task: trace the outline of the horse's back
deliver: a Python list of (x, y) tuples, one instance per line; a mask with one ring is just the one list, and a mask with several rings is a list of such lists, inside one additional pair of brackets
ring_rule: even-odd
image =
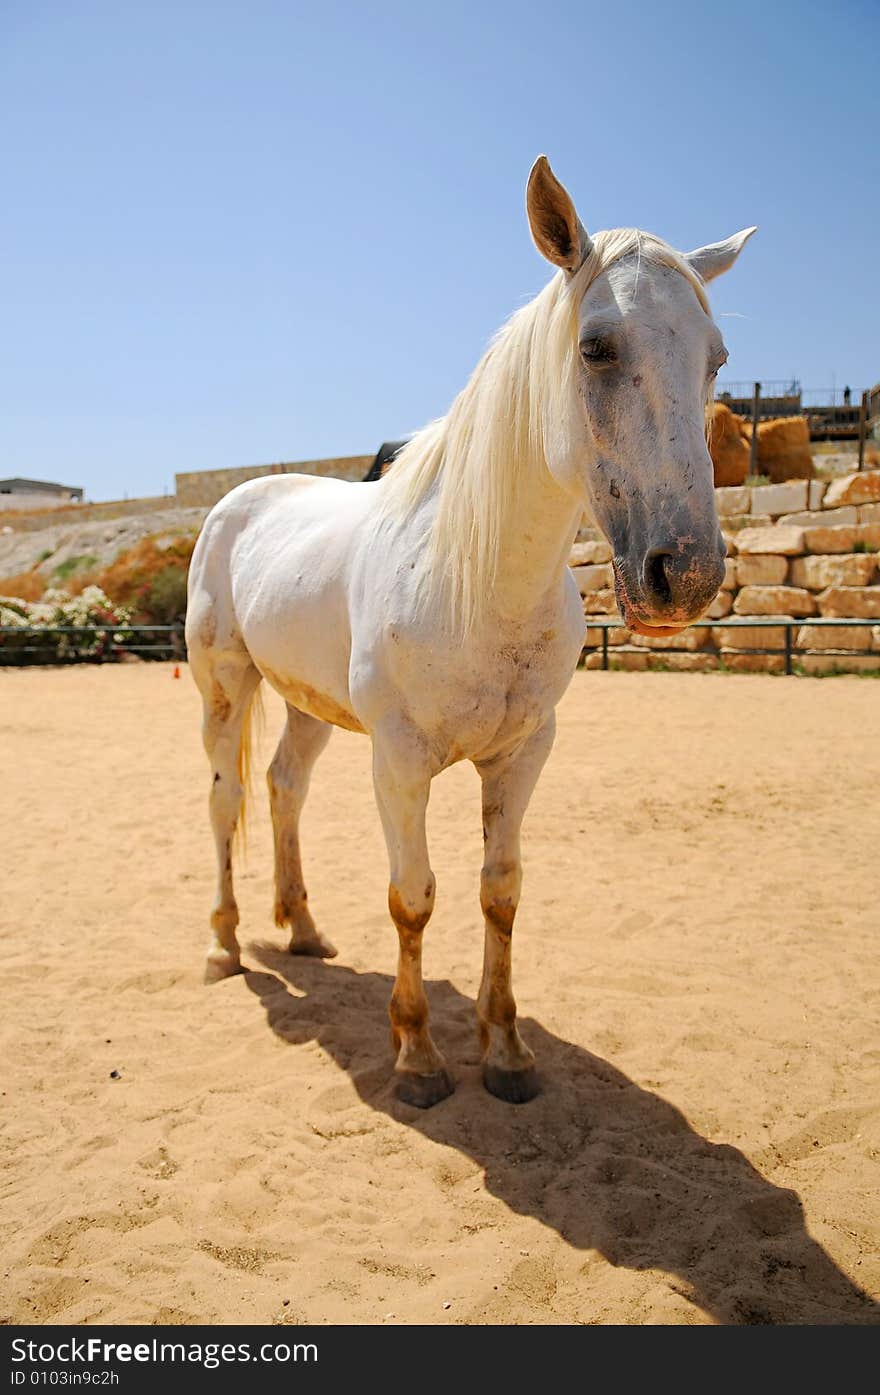
[(355, 496), (360, 496), (363, 488), (372, 493), (368, 486), (327, 477), (289, 473), (254, 478), (235, 487), (215, 504), (205, 519), (200, 539), (210, 540), (219, 530), (228, 535), (239, 533), (271, 516), (284, 518), (286, 526), (295, 526), (298, 520), (331, 519), (338, 511), (347, 512)]
[(313, 550), (318, 543), (324, 549), (346, 533), (345, 520), (349, 517), (353, 521), (362, 515), (367, 498), (376, 487), (329, 478), (292, 473), (254, 478), (237, 486), (214, 505), (205, 520), (193, 554), (190, 573), (192, 590), (206, 584), (213, 590), (221, 591), (223, 578), (232, 579), (245, 561), (244, 571), (254, 571), (246, 562), (249, 554), (263, 549), (265, 561), (281, 552)]

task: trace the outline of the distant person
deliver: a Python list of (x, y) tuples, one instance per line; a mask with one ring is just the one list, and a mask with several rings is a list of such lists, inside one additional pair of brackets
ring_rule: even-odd
[(843, 398), (845, 407), (851, 405), (851, 388), (847, 385), (844, 390)]

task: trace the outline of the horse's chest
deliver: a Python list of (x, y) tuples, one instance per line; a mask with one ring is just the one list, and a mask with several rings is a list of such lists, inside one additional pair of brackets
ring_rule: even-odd
[(494, 657), (492, 664), (479, 674), (471, 674), (451, 703), (444, 727), (451, 739), (456, 755), (483, 759), (524, 739), (545, 722), (566, 683), (555, 662), (549, 662), (544, 645), (505, 645)]
[(502, 653), (498, 676), (504, 680), (502, 689), (507, 711), (512, 720), (525, 715), (534, 708), (544, 708), (552, 686), (546, 663), (546, 656), (530, 647), (512, 647), (510, 651)]

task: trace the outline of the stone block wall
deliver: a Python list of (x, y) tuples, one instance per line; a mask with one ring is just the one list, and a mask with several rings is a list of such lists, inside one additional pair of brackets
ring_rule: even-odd
[(273, 474), (298, 473), (356, 481), (364, 478), (372, 463), (373, 455), (359, 456), (347, 457), (205, 471), (176, 473), (176, 500), (181, 507), (198, 506), (211, 506), (237, 485), (251, 479)]
[(724, 582), (704, 618), (732, 620), (737, 627), (718, 629), (689, 628), (676, 637), (655, 639), (630, 632), (619, 619), (613, 585), (611, 549), (597, 529), (582, 528), (569, 560), (581, 593), (588, 626), (585, 666), (601, 668), (602, 656), (591, 648), (602, 643), (601, 628), (588, 625), (591, 617), (619, 620), (608, 634), (611, 667), (631, 669), (657, 668), (778, 672), (784, 670), (784, 656), (755, 653), (760, 649), (785, 647), (785, 627), (766, 624), (768, 619), (794, 622), (807, 618), (876, 621), (874, 625), (797, 626), (793, 631), (794, 668), (805, 673), (880, 671), (880, 470), (871, 470), (829, 481), (794, 481), (778, 485), (717, 489), (716, 502), (728, 553)]

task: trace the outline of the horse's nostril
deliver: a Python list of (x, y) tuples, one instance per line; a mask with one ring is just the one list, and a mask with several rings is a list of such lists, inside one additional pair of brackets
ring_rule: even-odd
[(646, 582), (656, 597), (666, 605), (672, 601), (672, 593), (667, 574), (666, 567), (671, 555), (668, 552), (658, 551), (648, 557), (645, 570)]

